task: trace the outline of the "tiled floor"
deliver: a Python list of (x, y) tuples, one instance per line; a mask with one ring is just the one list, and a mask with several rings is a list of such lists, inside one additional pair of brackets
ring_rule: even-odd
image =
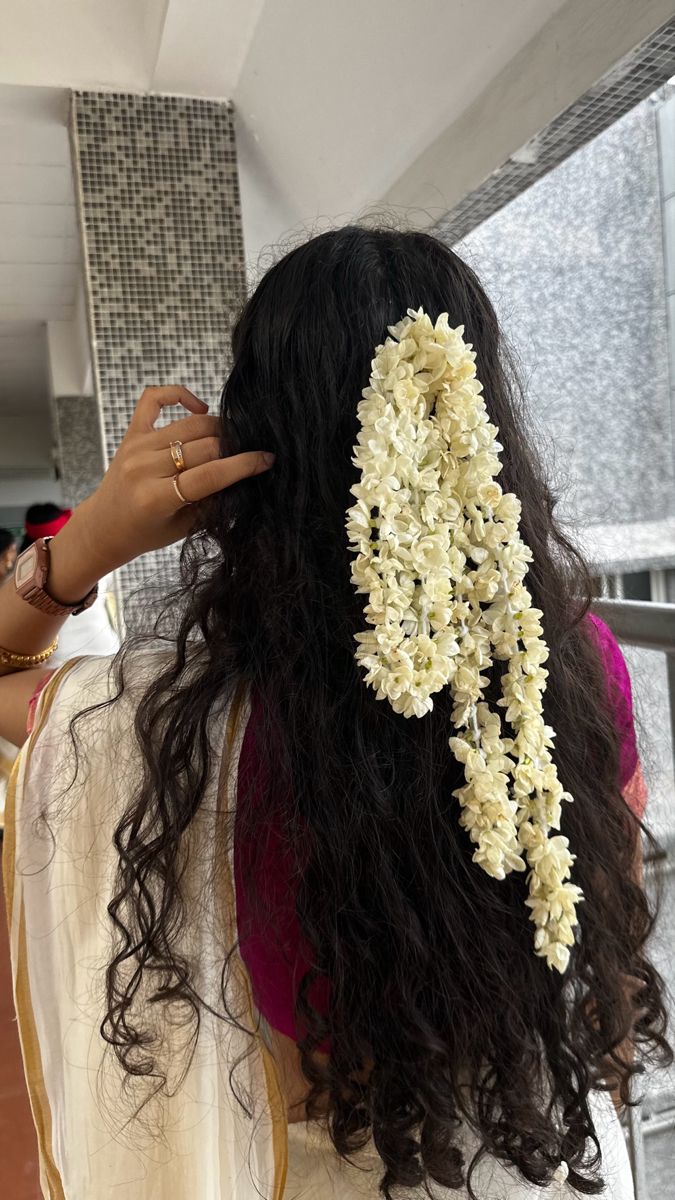
[(5, 1200), (42, 1200), (39, 1186), (35, 1135), (25, 1086), (11, 991), (9, 956), (3, 894), (0, 886), (0, 1196)]

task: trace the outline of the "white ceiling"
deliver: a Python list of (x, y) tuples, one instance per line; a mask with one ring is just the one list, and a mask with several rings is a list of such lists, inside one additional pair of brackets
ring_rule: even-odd
[[(238, 83), (243, 72), (256, 28), (262, 19), (266, 20), (272, 7), (272, 0), (232, 0), (170, 0), (166, 5), (150, 87), (155, 91), (236, 99)], [(293, 18), (286, 0), (274, 0), (278, 8), (285, 11), (289, 30), (293, 28)], [(318, 7), (325, 15), (326, 5), (317, 0)]]
[(33, 113), (31, 119), (0, 103), (0, 410), (3, 418), (22, 415), (48, 423), (49, 381), (46, 330), (47, 321), (69, 322), (73, 317), (79, 270), (79, 255), (67, 129), (44, 112)]
[[(534, 0), (388, 0), (191, 0), (67, 0), (3, 0), (0, 46), (0, 121), (11, 94), (34, 96), (82, 86), (232, 98), (236, 104), (245, 234), (250, 258), (288, 231), (322, 220), (345, 219), (379, 203), (423, 207), (437, 219), (467, 190), (475, 186), (627, 52), (675, 12), (672, 0)], [(36, 194), (47, 188), (52, 203), (58, 203), (46, 180), (33, 176)], [(15, 185), (30, 184), (30, 174), (23, 172)], [(468, 129), (461, 117), (474, 113)]]
[[(260, 249), (291, 231), (352, 217), (386, 200), (403, 218), (427, 225), (476, 185), (641, 40), (674, 14), (673, 0), (527, 0), (371, 0), (116, 0), (3, 0), (0, 45), (0, 313), (6, 357), (0, 376), (14, 362), (10, 391), (27, 405), (37, 381), (37, 367), (27, 367), (22, 381), (16, 373), (20, 346), (35, 364), (39, 329), (50, 321), (72, 322), (79, 267), (65, 115), (68, 89), (97, 87), (233, 98), (236, 106), (244, 230), (249, 259), (256, 263)], [(17, 322), (13, 347), (8, 321)], [(0, 377), (0, 404), (7, 394)]]
[[(7, 84), (31, 84), (40, 87), (113, 87), (122, 90), (147, 89), (153, 73), (168, 3), (164, 0), (52, 0), (2, 0), (2, 37), (0, 43), (0, 80)], [(199, 0), (194, 0), (195, 19), (198, 23)]]
[(66, 320), (72, 318), (79, 261), (72, 180), (67, 132), (62, 126), (30, 122), (3, 123), (0, 110), (0, 320), (41, 321), (52, 319)]
[(274, 184), (289, 225), (318, 218), (353, 215), (365, 205), (376, 203), (415, 158), (481, 90), (566, 1), (562, 0), (518, 0), (500, 4), (492, 0), (421, 0), (398, 7), (389, 0), (340, 0), (340, 4), (303, 0), (268, 3), (258, 24), (235, 93), (240, 123)]

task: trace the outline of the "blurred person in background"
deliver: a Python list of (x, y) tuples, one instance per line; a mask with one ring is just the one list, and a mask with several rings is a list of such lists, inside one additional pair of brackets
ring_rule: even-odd
[(22, 552), (36, 540), (40, 537), (52, 537), (66, 524), (72, 515), (72, 510), (68, 508), (63, 508), (52, 502), (39, 502), (29, 506), (26, 511), (24, 519), (24, 533), (19, 551)]
[(0, 583), (12, 573), (17, 555), (17, 540), (13, 532), (4, 528), (0, 528)]

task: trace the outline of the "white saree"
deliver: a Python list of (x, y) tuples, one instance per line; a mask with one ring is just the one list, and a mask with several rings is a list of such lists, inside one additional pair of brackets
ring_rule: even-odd
[[(15, 998), (25, 1069), (39, 1146), (41, 1186), (45, 1200), (298, 1200), (352, 1200), (377, 1196), (381, 1163), (371, 1148), (352, 1165), (338, 1160), (324, 1131), (311, 1125), (287, 1125), (275, 1065), (254, 1012), (245, 967), (235, 955), (227, 995), (245, 1029), (203, 1013), (192, 1057), (187, 1052), (185, 1026), (166, 1023), (162, 1029), (169, 1088), (136, 1112), (142, 1093), (129, 1083), (99, 1031), (104, 1012), (104, 975), (112, 947), (112, 925), (107, 911), (118, 861), (111, 837), (141, 769), (133, 728), (134, 706), (158, 659), (149, 653), (122, 698), (83, 726), (86, 751), (76, 778), (69, 720), (84, 707), (109, 698), (109, 659), (80, 659), (66, 664), (51, 678), (38, 703), (33, 731), (17, 761), (8, 790), (4, 862)], [(212, 769), (204, 802), (193, 824), (182, 887), (190, 914), (189, 953), (200, 991), (216, 1003), (224, 952), (233, 942), (236, 918), (233, 865), (219, 832), (235, 801), (238, 760), (249, 708), (245, 700), (211, 723)], [(634, 1200), (631, 1174), (620, 1126), (607, 1095), (593, 1098), (608, 1198)], [(543, 1189), (532, 1187), (501, 1163), (486, 1158), (472, 1181), (480, 1200), (571, 1199), (575, 1194), (563, 1180)], [(467, 1193), (436, 1189), (434, 1196), (463, 1199)], [(229, 1081), (231, 1068), (246, 1108), (236, 1099)], [(467, 1131), (466, 1152), (470, 1157), (477, 1146)]]

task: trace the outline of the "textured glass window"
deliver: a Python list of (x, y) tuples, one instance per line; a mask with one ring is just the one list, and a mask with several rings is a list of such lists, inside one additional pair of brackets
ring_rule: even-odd
[[(559, 515), (585, 550), (593, 572), (595, 596), (609, 600), (659, 603), (672, 596), (668, 585), (675, 562), (674, 404), (675, 342), (675, 86), (669, 84), (639, 104), (457, 242), (447, 237), (483, 280), (519, 362), (535, 435), (560, 500)], [(662, 913), (653, 953), (675, 995), (675, 793), (669, 710), (669, 682), (675, 683), (666, 654), (627, 646), (625, 652), (632, 678), (643, 764), (650, 793), (648, 819), (664, 846)], [(644, 1081), (645, 1100), (640, 1113), (645, 1170), (635, 1172), (639, 1200), (671, 1195), (675, 1157), (675, 1074)]]

